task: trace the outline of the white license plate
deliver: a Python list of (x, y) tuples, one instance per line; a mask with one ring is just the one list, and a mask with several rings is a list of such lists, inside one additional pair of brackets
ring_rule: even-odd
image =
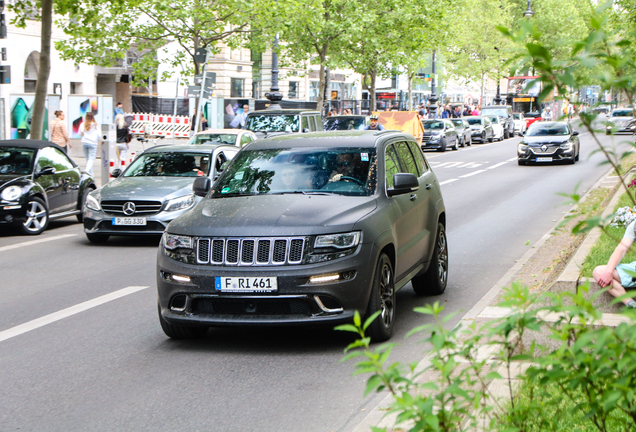
[(536, 162), (552, 162), (552, 157), (538, 157), (537, 159), (536, 157)]
[(277, 292), (277, 277), (215, 277), (215, 286), (217, 291), (228, 292)]
[(125, 226), (145, 226), (146, 224), (146, 218), (124, 217), (116, 217), (112, 218), (112, 225)]

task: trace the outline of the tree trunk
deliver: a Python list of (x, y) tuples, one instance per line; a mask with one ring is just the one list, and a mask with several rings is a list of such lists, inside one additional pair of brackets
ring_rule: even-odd
[(33, 113), (30, 132), (30, 139), (41, 140), (43, 135), (44, 118), (49, 75), (50, 75), (50, 57), (51, 43), (52, 21), (52, 10), (53, 0), (41, 0), (41, 44), (39, 68), (34, 103)]
[(413, 75), (415, 75), (408, 70), (407, 69), (408, 79), (408, 101), (406, 105), (407, 112), (408, 111), (412, 111), (413, 109)]
[[(482, 72), (481, 77), (481, 89), (480, 102), (480, 106), (483, 106), (484, 104), (484, 92), (485, 78), (485, 74), (486, 73)], [(481, 115), (481, 112), (480, 113)]]
[(325, 115), (324, 110), (324, 99), (325, 75), (325, 67), (323, 62), (321, 60), (319, 75), (318, 97), (317, 102), (317, 110), (318, 110)]
[(369, 93), (370, 107), (370, 113), (377, 110), (376, 105), (377, 107), (376, 100), (376, 83), (377, 71), (373, 70), (371, 70), (368, 74), (369, 77), (371, 82), (370, 85)]

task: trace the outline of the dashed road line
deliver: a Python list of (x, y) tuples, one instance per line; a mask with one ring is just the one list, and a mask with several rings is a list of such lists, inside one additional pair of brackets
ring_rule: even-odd
[(452, 179), (446, 180), (445, 181), (438, 183), (441, 185), (439, 186), (454, 182), (460, 179), (454, 178), (456, 179)]
[(125, 296), (135, 293), (144, 289), (149, 288), (148, 286), (130, 286), (125, 288), (70, 307), (50, 314), (0, 332), (0, 342), (1, 342), (63, 319)]
[(460, 178), (464, 178), (476, 175), (486, 171), (485, 169), (481, 169), (483, 170), (478, 170), (464, 175), (458, 177)]
[(23, 242), (17, 244), (1, 247), (0, 248), (0, 252), (38, 244), (51, 241), (69, 237), (76, 236), (78, 234), (63, 234), (65, 235), (60, 235), (31, 241)]
[(496, 168), (504, 165), (508, 163), (510, 161), (506, 161), (499, 163), (491, 166), (485, 169), (489, 169), (488, 170)]

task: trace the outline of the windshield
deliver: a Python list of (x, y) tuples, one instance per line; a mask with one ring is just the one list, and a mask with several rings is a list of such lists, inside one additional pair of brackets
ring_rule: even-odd
[(210, 171), (210, 153), (165, 152), (151, 153), (143, 154), (132, 163), (122, 176), (127, 177), (166, 176), (169, 177), (192, 177), (208, 175)]
[(32, 171), (35, 150), (31, 149), (7, 147), (0, 147), (0, 174), (30, 174)]
[(434, 130), (443, 130), (444, 128), (444, 122), (442, 121), (438, 121), (432, 120), (434, 121), (422, 121), (425, 130), (431, 129)]
[(478, 118), (468, 118), (467, 121), (469, 124), (470, 125), (482, 125), (482, 119)]
[(455, 120), (451, 120), (453, 124), (457, 127), (463, 127), (464, 125), (463, 121), (459, 119), (453, 119)]
[(193, 136), (188, 143), (190, 145), (197, 145), (210, 143), (211, 144), (222, 144), (235, 145), (237, 137), (236, 134), (221, 133), (217, 134), (201, 134)]
[(516, 120), (521, 120), (521, 116), (520, 113), (513, 113), (513, 119)]
[(614, 117), (633, 117), (633, 110), (629, 109), (630, 110), (616, 110), (612, 112), (611, 116)]
[(566, 125), (558, 124), (549, 124), (533, 123), (528, 130), (526, 136), (544, 136), (565, 135), (569, 135), (569, 130)]
[(497, 116), (488, 116), (487, 118), (491, 120), (493, 124), (499, 124), (499, 117)]
[(349, 118), (329, 117), (324, 120), (324, 130), (328, 131), (343, 130), (363, 130), (366, 125), (365, 118), (362, 117), (358, 118)]
[(300, 115), (255, 115), (248, 117), (246, 129), (255, 132), (299, 132), (299, 123)]
[(212, 197), (221, 198), (240, 195), (241, 196), (293, 193), (313, 194), (334, 194), (354, 196), (368, 196), (374, 194), (376, 187), (376, 158), (375, 149), (365, 148), (285, 148), (281, 149), (243, 150), (237, 155), (215, 186)]
[(507, 108), (489, 108), (487, 107), (482, 109), (482, 115), (495, 116), (508, 117), (508, 113)]

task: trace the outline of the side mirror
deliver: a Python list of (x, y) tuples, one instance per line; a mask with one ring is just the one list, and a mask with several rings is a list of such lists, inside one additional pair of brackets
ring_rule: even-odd
[(579, 132), (577, 131), (573, 131), (572, 135), (574, 136), (578, 136), (579, 134)]
[(52, 175), (56, 173), (56, 169), (53, 167), (45, 167), (34, 175), (36, 178), (40, 177), (44, 175)]
[(403, 194), (415, 191), (419, 189), (419, 183), (416, 176), (411, 173), (396, 173), (393, 179), (394, 187), (386, 191), (389, 197)]
[(116, 178), (120, 176), (122, 172), (121, 173), (121, 169), (116, 169), (112, 171), (110, 175), (112, 178)]
[(211, 187), (211, 181), (209, 177), (197, 177), (193, 184), (193, 191), (196, 196), (204, 197), (210, 191)]

